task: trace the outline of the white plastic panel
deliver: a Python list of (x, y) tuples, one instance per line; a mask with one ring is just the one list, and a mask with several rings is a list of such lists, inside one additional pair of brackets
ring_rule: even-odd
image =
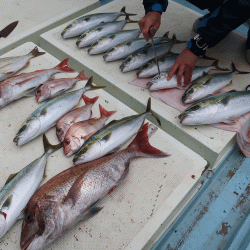
[[(134, 77), (136, 71), (126, 73), (122, 73), (119, 68), (122, 61), (110, 62), (105, 62), (101, 55), (90, 56), (85, 49), (78, 49), (75, 43), (77, 39), (63, 39), (60, 34), (67, 23), (41, 35), (41, 45), (57, 55), (57, 57), (68, 55), (74, 59), (74, 63), (78, 68), (83, 67), (89, 75), (93, 74), (96, 78), (95, 82), (98, 84), (106, 83), (110, 87), (105, 90), (138, 112), (143, 111), (149, 95), (148, 91), (127, 83)], [(235, 133), (221, 130), (208, 126), (184, 126), (180, 124), (178, 117), (180, 112), (159, 101), (154, 102), (153, 110), (163, 118), (163, 124), (162, 128), (170, 134), (201, 155), (212, 164), (217, 165), (218, 163), (232, 147), (235, 141)], [(170, 0), (167, 12), (162, 15), (162, 25), (155, 36), (162, 36), (166, 31), (170, 31), (170, 37), (175, 32), (178, 40), (187, 41), (195, 35), (191, 30), (193, 22), (201, 15)], [(230, 67), (232, 59), (236, 65), (240, 70), (250, 70), (246, 62), (243, 51), (245, 38), (236, 33), (232, 33), (214, 48), (208, 51), (208, 56), (220, 59), (220, 67)], [(126, 1), (127, 12), (139, 14), (131, 19), (138, 20), (144, 16), (144, 9), (141, 1)], [(114, 11), (120, 10), (124, 6), (124, 1), (116, 1), (89, 12), (92, 13)], [(234, 88), (243, 90), (250, 82), (248, 75), (236, 75), (233, 80), (234, 85), (228, 87), (228, 89)], [(186, 44), (178, 44), (173, 47), (171, 51), (180, 52), (185, 48)], [(138, 24), (127, 24), (124, 29), (138, 28)]]
[[(132, 161), (129, 175), (122, 184), (100, 202), (100, 206), (104, 207), (99, 214), (87, 221), (78, 224), (47, 249), (59, 250), (64, 249), (88, 249), (123, 249), (127, 247), (134, 250), (142, 248), (166, 219), (195, 184), (199, 178), (207, 163), (203, 158), (160, 129), (150, 138), (150, 144), (172, 155), (168, 158), (156, 159), (137, 159)], [(11, 173), (15, 173), (43, 154), (42, 138), (41, 136), (21, 147), (17, 147), (12, 141), (23, 121), (39, 106), (34, 97), (16, 101), (0, 110), (0, 142), (1, 146), (0, 157), (1, 166), (0, 171), (0, 188), (2, 188), (6, 180)], [(99, 99), (93, 108), (93, 117), (99, 117), (98, 103), (108, 110), (118, 110), (110, 119), (119, 119), (136, 113), (104, 90), (86, 92), (87, 96), (92, 98), (98, 95)], [(62, 148), (48, 158), (47, 171), (47, 176), (43, 183), (49, 179), (72, 165), (72, 157), (68, 158), (63, 155)], [(21, 226), (20, 220), (0, 241), (0, 249), (19, 249)], [(56, 58), (47, 53), (32, 60), (30, 66), (21, 72), (29, 72), (40, 69), (52, 68), (60, 62)], [(32, 43), (26, 43), (3, 56), (14, 56), (26, 54), (36, 45)], [(55, 133), (55, 127), (46, 133), (49, 140), (53, 145), (58, 143)], [(55, 77), (74, 76), (78, 73), (59, 74)], [(84, 86), (86, 81), (77, 82), (77, 88)], [(152, 107), (156, 106), (156, 101), (152, 99)], [(84, 104), (82, 100), (80, 105)]]

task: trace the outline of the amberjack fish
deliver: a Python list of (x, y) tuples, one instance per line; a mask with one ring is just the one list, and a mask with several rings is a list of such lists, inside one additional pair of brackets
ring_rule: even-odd
[(63, 38), (67, 38), (79, 36), (85, 32), (93, 28), (101, 23), (111, 22), (117, 19), (118, 17), (126, 15), (133, 16), (137, 14), (130, 14), (126, 13), (125, 9), (125, 5), (119, 12), (111, 13), (99, 13), (88, 15), (83, 16), (75, 20), (65, 28), (61, 34)]
[(45, 150), (44, 154), (17, 173), (10, 175), (0, 193), (0, 238), (12, 227), (17, 220), (24, 217), (23, 211), (25, 208), (29, 200), (37, 189), (40, 183), (43, 179), (45, 171), (47, 159), (49, 155), (57, 150), (63, 146), (61, 144), (57, 145), (50, 145), (45, 135), (43, 135), (44, 150)]
[(43, 249), (65, 233), (69, 229), (74, 226), (79, 222), (94, 216), (104, 208), (97, 205), (97, 202), (101, 199), (113, 188), (119, 185), (125, 179), (129, 172), (130, 162), (135, 158), (141, 157), (158, 158), (167, 157), (169, 155), (151, 146), (148, 141), (147, 130), (148, 124), (145, 124), (131, 144), (125, 149), (120, 151), (88, 163), (72, 167), (58, 174), (38, 189), (38, 190), (32, 197), (27, 205), (26, 216), (23, 222), (21, 236), (20, 246), (22, 250), (36, 250)]
[(236, 92), (229, 92), (222, 94), (220, 94), (205, 98), (195, 103), (188, 108), (179, 115), (179, 117), (181, 124), (189, 125), (212, 124), (222, 122), (230, 124), (235, 124), (235, 119), (244, 114), (250, 112), (250, 91), (238, 91)]

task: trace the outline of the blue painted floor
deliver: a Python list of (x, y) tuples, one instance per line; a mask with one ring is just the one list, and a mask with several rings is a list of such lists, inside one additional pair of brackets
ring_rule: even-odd
[[(201, 188), (195, 196), (174, 222), (162, 236), (152, 249), (153, 250), (217, 250), (250, 250), (250, 158), (245, 158), (240, 151), (239, 147), (236, 144), (233, 149), (219, 166), (213, 171), (207, 170), (199, 180), (203, 184)], [(206, 14), (206, 11), (202, 11), (184, 0), (174, 0), (174, 1), (202, 14)], [(241, 25), (237, 30), (246, 36), (249, 28), (244, 25)], [(101, 0), (102, 5), (112, 1), (113, 0)]]

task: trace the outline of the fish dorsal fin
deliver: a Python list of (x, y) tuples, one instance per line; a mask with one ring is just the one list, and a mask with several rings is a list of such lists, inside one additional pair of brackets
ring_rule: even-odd
[(112, 133), (109, 133), (107, 134), (103, 137), (102, 137), (100, 141), (106, 141), (107, 142), (111, 137)]
[(207, 76), (209, 74), (207, 72), (203, 71), (203, 76)]
[(10, 175), (6, 181), (5, 185), (6, 185), (19, 173), (13, 173), (15, 174), (10, 174)]
[(167, 31), (163, 36), (164, 38), (169, 39), (169, 31)]
[(3, 209), (4, 207), (9, 208), (10, 204), (11, 206), (12, 200), (13, 195), (11, 194), (5, 201), (2, 206)]
[(116, 122), (117, 122), (117, 120), (113, 120), (109, 122), (108, 125), (110, 125)]

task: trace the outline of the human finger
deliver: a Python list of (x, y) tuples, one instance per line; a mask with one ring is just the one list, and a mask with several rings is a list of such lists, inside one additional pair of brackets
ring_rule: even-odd
[(178, 68), (177, 79), (177, 86), (179, 86), (179, 88), (182, 84), (182, 78), (184, 74), (185, 70), (185, 65), (180, 65), (179, 70)]
[(171, 79), (178, 68), (179, 65), (176, 63), (175, 63), (168, 74), (167, 80), (169, 81)]

